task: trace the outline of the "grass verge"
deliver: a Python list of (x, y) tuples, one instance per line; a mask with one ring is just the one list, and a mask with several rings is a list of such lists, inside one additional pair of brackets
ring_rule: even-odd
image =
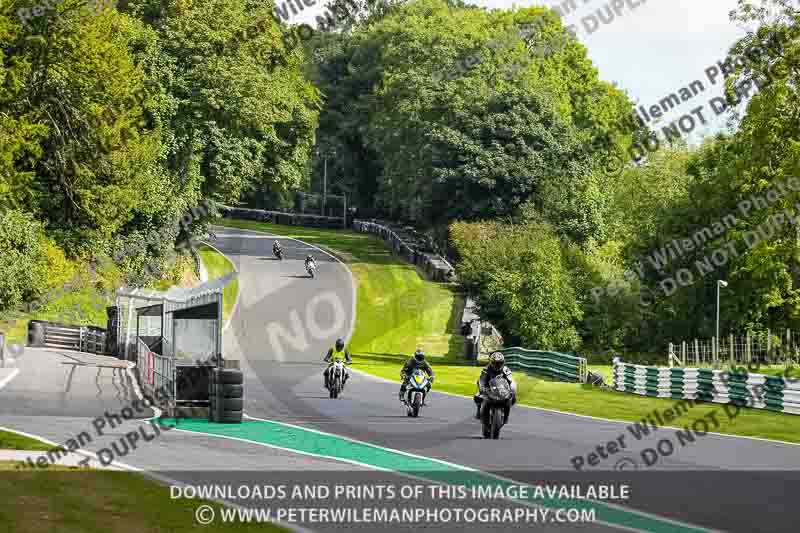
[[(16, 462), (0, 462), (0, 522), (8, 533), (26, 533), (34, 531), (55, 531), (67, 533), (161, 533), (165, 532), (176, 533), (221, 530), (223, 526), (199, 525), (195, 518), (195, 509), (204, 504), (211, 505), (219, 516), (219, 505), (201, 500), (171, 499), (169, 488), (151, 481), (136, 473), (78, 469), (52, 465), (47, 470), (15, 471)], [(225, 531), (250, 532), (284, 532), (289, 531), (274, 524), (236, 522), (224, 524)]]
[(0, 430), (0, 450), (25, 450), (46, 451), (54, 447), (39, 440), (20, 435), (15, 433)]
[[(196, 249), (207, 271), (210, 280), (220, 278), (235, 271), (235, 267), (229, 259), (212, 248), (204, 244), (200, 244)], [(223, 289), (223, 324), (226, 323), (228, 318), (232, 312), (237, 298), (239, 281), (237, 277), (230, 281)]]

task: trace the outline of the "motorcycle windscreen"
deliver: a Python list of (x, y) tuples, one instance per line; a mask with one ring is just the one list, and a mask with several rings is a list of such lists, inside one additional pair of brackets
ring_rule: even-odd
[(508, 399), (511, 395), (511, 391), (509, 383), (504, 379), (493, 379), (490, 385), (490, 395), (498, 399)]

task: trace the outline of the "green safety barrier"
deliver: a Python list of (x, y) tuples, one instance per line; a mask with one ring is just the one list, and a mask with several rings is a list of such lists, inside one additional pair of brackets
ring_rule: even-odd
[(511, 347), (499, 351), (504, 354), (507, 366), (513, 370), (518, 370), (528, 374), (539, 375), (563, 381), (585, 383), (587, 379), (587, 364), (585, 358), (549, 351), (530, 350), (518, 347)]
[(800, 415), (800, 384), (797, 379), (749, 373), (741, 370), (722, 371), (705, 368), (667, 368), (631, 364), (614, 359), (613, 386), (616, 390), (642, 395), (698, 400), (719, 403), (728, 403), (760, 409)]

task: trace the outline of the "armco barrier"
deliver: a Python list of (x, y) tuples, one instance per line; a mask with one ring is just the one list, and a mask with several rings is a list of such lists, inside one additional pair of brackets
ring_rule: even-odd
[(375, 234), (381, 237), (392, 247), (393, 251), (410, 262), (421, 267), (432, 280), (443, 282), (453, 281), (454, 270), (451, 264), (442, 257), (432, 253), (428, 249), (428, 243), (402, 228), (383, 221), (373, 220), (363, 220), (355, 219), (353, 223), (353, 229), (360, 232), (366, 232)]
[(585, 358), (555, 352), (532, 350), (516, 347), (499, 350), (506, 357), (506, 365), (513, 370), (519, 370), (526, 373), (540, 375), (565, 381), (584, 383), (587, 381), (587, 363)]
[(690, 399), (717, 403), (730, 404), (800, 415), (800, 380), (752, 373), (700, 368), (680, 368), (654, 367), (625, 363), (615, 357), (613, 365), (613, 387), (617, 390), (647, 396), (676, 399)]
[(28, 346), (35, 347), (46, 347), (66, 349), (99, 354), (106, 354), (106, 330), (95, 326), (84, 326), (72, 325), (36, 320), (31, 320), (28, 324)]
[(342, 217), (330, 217), (310, 214), (292, 213), (235, 207), (219, 205), (218, 208), (220, 214), (226, 218), (236, 218), (266, 222), (285, 225), (295, 225), (326, 228), (342, 228), (344, 221)]

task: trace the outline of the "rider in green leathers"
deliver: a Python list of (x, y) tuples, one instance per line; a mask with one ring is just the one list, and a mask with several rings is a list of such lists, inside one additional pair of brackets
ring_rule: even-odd
[(425, 359), (424, 353), (418, 348), (413, 357), (408, 359), (401, 371), (401, 387), (399, 393), (399, 397), (400, 401), (405, 402), (405, 398), (404, 398), (407, 387), (408, 378), (413, 374), (414, 370), (421, 369), (429, 375), (429, 383), (426, 392), (426, 397), (434, 380), (434, 372), (430, 364)]

